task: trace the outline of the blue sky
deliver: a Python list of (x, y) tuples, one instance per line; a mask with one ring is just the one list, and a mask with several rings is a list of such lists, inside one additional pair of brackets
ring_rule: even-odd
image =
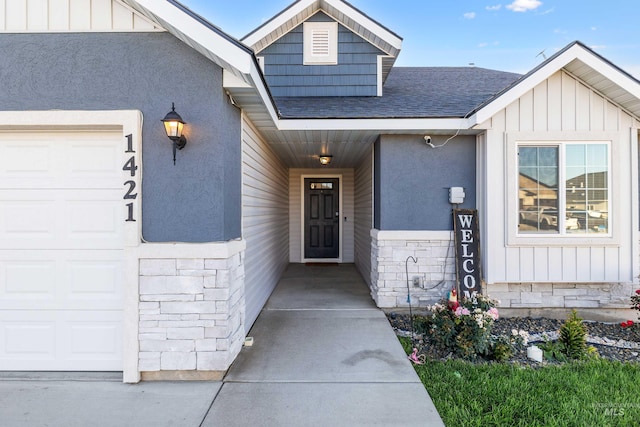
[[(472, 62), (479, 67), (525, 73), (539, 64), (544, 56), (550, 56), (574, 40), (580, 40), (623, 69), (640, 79), (640, 27), (637, 0), (611, 0), (607, 1), (585, 0), (438, 0), (349, 0), (350, 3), (403, 38), (403, 49), (395, 65), (402, 66), (465, 66)], [(241, 38), (291, 4), (294, 0), (181, 0), (182, 3), (234, 37)]]

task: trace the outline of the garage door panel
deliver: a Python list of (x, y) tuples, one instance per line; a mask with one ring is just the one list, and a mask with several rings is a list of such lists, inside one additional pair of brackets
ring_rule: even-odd
[(122, 137), (118, 132), (92, 133), (83, 132), (71, 133), (44, 133), (9, 134), (0, 132), (0, 188), (61, 188), (121, 188), (123, 146)]
[(67, 156), (68, 162), (65, 169), (62, 174), (67, 176), (72, 179), (79, 179), (81, 180), (98, 178), (111, 180), (119, 178), (121, 169), (123, 145), (119, 143), (115, 144), (111, 141), (101, 142), (90, 140), (72, 143), (68, 147), (64, 147), (68, 150)]
[(0, 249), (115, 249), (122, 248), (123, 236), (122, 220), (124, 209), (122, 197), (122, 189), (112, 190), (0, 190)]
[(54, 169), (53, 152), (53, 148), (49, 142), (45, 141), (10, 141), (0, 141), (0, 151), (2, 154), (2, 159), (0, 162), (0, 176), (3, 180), (12, 179), (47, 178), (52, 178), (57, 174)]
[[(27, 239), (51, 239), (56, 238), (54, 234), (56, 219), (55, 215), (56, 209), (56, 201), (49, 198), (37, 200), (24, 200), (24, 197), (13, 197), (6, 194), (0, 204), (0, 223), (2, 234), (5, 239), (11, 239), (11, 237)], [(11, 246), (11, 242), (7, 240), (5, 244)]]
[(121, 308), (123, 303), (123, 293), (122, 284), (123, 270), (122, 251), (0, 251), (0, 309), (49, 310), (111, 310)]
[(8, 260), (2, 263), (4, 267), (0, 266), (0, 271), (4, 269), (0, 283), (1, 295), (3, 299), (10, 300), (22, 299), (23, 300), (32, 300), (36, 299), (54, 301), (55, 295), (57, 270), (56, 263), (50, 260), (30, 261)]
[(0, 322), (0, 363), (1, 370), (31, 370), (36, 362), (39, 370), (64, 371), (91, 370), (121, 370), (122, 338), (122, 313), (118, 311), (99, 313), (84, 311), (43, 312), (15, 311), (6, 311)]
[(0, 336), (4, 345), (4, 354), (0, 353), (0, 360), (5, 359), (17, 358), (46, 360), (54, 359), (55, 355), (55, 332), (56, 326), (54, 321), (22, 321), (17, 320), (13, 321), (0, 322)]
[(108, 199), (105, 194), (100, 195), (86, 194), (83, 200), (69, 200), (65, 205), (67, 219), (66, 223), (67, 227), (65, 231), (69, 246), (84, 247), (89, 246), (95, 248), (117, 248), (122, 246), (123, 237), (121, 224), (124, 208), (121, 200)]

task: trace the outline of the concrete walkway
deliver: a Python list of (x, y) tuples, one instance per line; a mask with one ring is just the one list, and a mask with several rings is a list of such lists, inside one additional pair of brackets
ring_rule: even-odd
[(147, 426), (159, 427), (236, 426), (443, 426), (441, 420), (382, 312), (374, 306), (366, 286), (353, 266), (312, 267), (291, 265), (249, 334), (255, 338), (254, 346), (244, 348), (223, 382), (152, 382), (130, 385), (120, 383), (122, 375), (110, 374), (0, 373), (0, 427)]
[(441, 420), (383, 313), (375, 307), (367, 287), (353, 266), (315, 266), (291, 265), (263, 310), (250, 333), (256, 341), (252, 347), (245, 347), (225, 378), (224, 384), (203, 425), (208, 426), (443, 426)]

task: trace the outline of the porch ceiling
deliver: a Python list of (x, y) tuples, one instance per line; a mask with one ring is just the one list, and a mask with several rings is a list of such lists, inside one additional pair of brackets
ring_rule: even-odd
[(244, 113), (288, 168), (311, 168), (320, 167), (319, 155), (333, 155), (332, 165), (323, 168), (351, 168), (359, 166), (366, 156), (370, 147), (380, 135), (397, 134), (424, 136), (429, 135), (477, 134), (479, 130), (473, 130), (468, 119), (456, 118), (447, 118), (331, 119), (283, 119), (273, 116), (266, 106), (255, 88), (225, 73), (224, 85), (233, 102), (242, 108)]

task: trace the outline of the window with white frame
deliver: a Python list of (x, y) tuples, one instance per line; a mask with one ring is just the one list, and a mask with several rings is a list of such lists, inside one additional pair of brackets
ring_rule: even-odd
[(538, 235), (543, 234), (564, 235), (608, 234), (610, 230), (609, 216), (610, 198), (610, 147), (608, 143), (572, 143), (534, 143), (518, 145), (518, 233), (522, 235)]
[(338, 22), (306, 22), (303, 24), (304, 42), (304, 65), (336, 65), (338, 62)]

